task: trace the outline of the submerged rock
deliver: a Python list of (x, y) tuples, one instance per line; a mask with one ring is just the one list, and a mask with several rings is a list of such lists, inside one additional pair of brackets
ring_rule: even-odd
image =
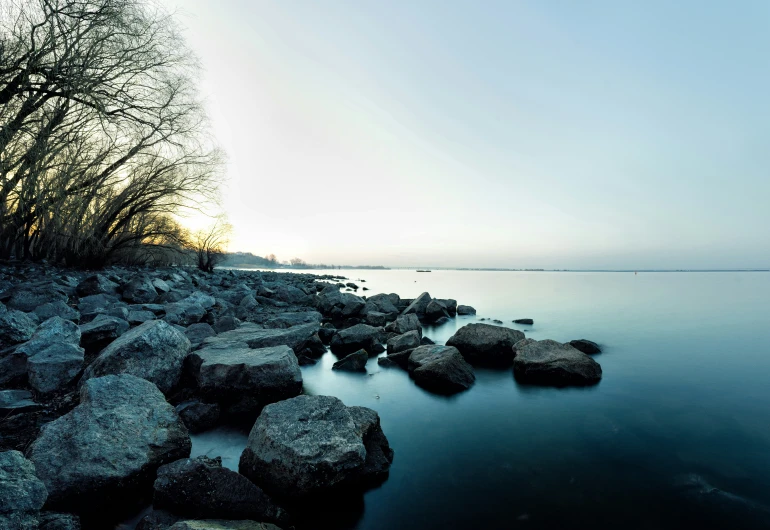
[(131, 375), (123, 374), (96, 378), (86, 381), (80, 392), (80, 404), (67, 414), (45, 425), (42, 429), (39, 438), (31, 445), (29, 458), (34, 463), (37, 474), (48, 490), (48, 504), (79, 510), (87, 510), (100, 503), (108, 505), (125, 503), (125, 496), (133, 493), (154, 476), (155, 471), (160, 465), (189, 456), (191, 444), (188, 432), (174, 410), (154, 384)]
[(366, 372), (366, 366), (369, 356), (368, 352), (362, 349), (353, 353), (334, 363), (332, 369), (335, 370), (359, 372)]
[(219, 420), (220, 414), (220, 406), (215, 403), (204, 403), (198, 400), (190, 400), (177, 405), (175, 410), (180, 417), (190, 433), (199, 433), (210, 429), (216, 426)]
[(579, 339), (577, 340), (571, 340), (568, 344), (582, 352), (586, 354), (594, 354), (601, 353), (602, 350), (598, 344), (592, 341), (585, 339)]
[(361, 407), (346, 407), (339, 399), (328, 396), (309, 396), (303, 395), (267, 406), (254, 424), (246, 447), (240, 459), (239, 471), (269, 493), (288, 499), (296, 499), (327, 492), (331, 488), (348, 486), (361, 487), (370, 480), (380, 478), (387, 474), (393, 456), (380, 427), (377, 412)]
[(475, 381), (475, 375), (472, 367), (465, 360), (457, 349), (451, 346), (427, 345), (413, 349), (408, 361), (408, 370), (417, 384), (428, 390), (439, 393), (451, 394), (466, 390), (472, 386)]
[(179, 515), (198, 518), (207, 518), (228, 517), (234, 519), (251, 519), (270, 522), (281, 522), (287, 519), (286, 513), (279, 507), (257, 486), (245, 477), (222, 466), (221, 459), (211, 459), (204, 456), (193, 459), (187, 458), (159, 467), (154, 485), (153, 506)]
[(465, 305), (458, 305), (456, 311), (457, 315), (463, 316), (466, 315), (475, 315), (476, 313), (476, 309), (471, 306)]
[(560, 386), (573, 385), (585, 385), (598, 383), (602, 376), (601, 366), (589, 356), (579, 351), (568, 344), (564, 344), (551, 340), (543, 340), (525, 339), (515, 344), (514, 374), (518, 380), (530, 383)]
[(533, 319), (529, 318), (522, 318), (524, 319), (519, 319), (513, 320), (513, 323), (525, 325), (533, 325), (534, 323)]
[(152, 381), (164, 393), (170, 392), (178, 383), (181, 375), (183, 362), (190, 350), (190, 342), (183, 333), (161, 320), (155, 320), (143, 324), (125, 333), (105, 348), (84, 373), (81, 381), (105, 375), (126, 373)]
[(468, 362), (475, 365), (509, 366), (513, 360), (514, 355), (513, 346), (525, 337), (521, 331), (487, 324), (473, 323), (462, 326), (445, 344), (456, 347)]

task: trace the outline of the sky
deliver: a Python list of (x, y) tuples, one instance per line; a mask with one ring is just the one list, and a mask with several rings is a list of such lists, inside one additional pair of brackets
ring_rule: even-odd
[(201, 88), (216, 137), (228, 156), (222, 203), (234, 230), (229, 250), (276, 255), (282, 260), (298, 257), (310, 263), (532, 268), (741, 268), (770, 267), (770, 1), (573, 1), (296, 0), (162, 0), (184, 28), (185, 39), (203, 65)]

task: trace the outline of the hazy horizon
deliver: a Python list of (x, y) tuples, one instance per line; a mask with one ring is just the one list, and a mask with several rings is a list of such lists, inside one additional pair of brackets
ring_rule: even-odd
[(770, 3), (745, 1), (735, 5), (651, 2), (634, 5), (609, 2), (488, 2), (482, 6), (469, 2), (297, 2), (164, 0), (185, 27), (185, 36), (204, 68), (202, 84), (216, 135), (229, 157), (223, 205), (235, 230), (230, 249), (317, 263), (358, 265), (600, 269), (699, 269), (764, 268), (770, 265), (770, 192), (768, 139), (770, 135), (770, 74), (764, 67), (770, 36), (765, 30)]

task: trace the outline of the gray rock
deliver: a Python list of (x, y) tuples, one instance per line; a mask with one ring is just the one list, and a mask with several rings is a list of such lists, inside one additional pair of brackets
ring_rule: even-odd
[(278, 527), (270, 523), (257, 522), (250, 520), (189, 520), (187, 521), (180, 521), (171, 526), (168, 530), (282, 530)]
[(172, 407), (157, 388), (151, 382), (126, 374), (91, 379), (84, 384), (80, 392), (80, 404), (67, 414), (45, 425), (30, 449), (30, 459), (34, 464), (38, 476), (44, 483), (49, 494), (48, 503), (53, 506), (65, 506), (69, 509), (90, 509), (109, 499), (118, 499), (153, 477), (156, 470), (160, 465), (189, 456), (191, 444), (188, 432)]
[(458, 305), (457, 308), (457, 315), (475, 315), (476, 313), (476, 309), (471, 306), (465, 305)]
[(190, 350), (190, 343), (183, 333), (161, 320), (157, 320), (145, 323), (125, 333), (105, 348), (84, 372), (81, 382), (100, 376), (125, 373), (137, 376), (152, 382), (164, 393), (170, 392), (178, 383), (181, 375), (183, 362)]
[(598, 383), (603, 375), (600, 365), (590, 357), (569, 345), (550, 340), (537, 341), (532, 339), (525, 339), (515, 344), (514, 374), (519, 381), (530, 383), (560, 386), (573, 385), (584, 385)]
[(403, 334), (414, 330), (422, 334), (422, 327), (416, 314), (399, 315), (395, 321), (389, 324), (385, 327), (385, 331), (399, 334)]
[(220, 406), (216, 403), (203, 403), (198, 400), (191, 400), (182, 403), (177, 406), (175, 410), (182, 420), (190, 433), (198, 433), (211, 429), (217, 425), (220, 415)]
[(84, 324), (94, 319), (99, 315), (106, 314), (108, 308), (112, 307), (119, 302), (118, 298), (112, 295), (104, 294), (97, 294), (81, 298), (78, 303), (78, 310), (81, 314), (81, 324)]
[(400, 367), (400, 365), (398, 364), (392, 359), (387, 356), (383, 356), (385, 357), (379, 357), (377, 360), (379, 366), (386, 368)]
[(402, 313), (403, 315), (410, 314), (415, 314), (419, 317), (424, 316), (428, 305), (432, 300), (428, 292), (424, 292), (411, 302), (407, 307)]
[(216, 321), (213, 326), (212, 326), (216, 333), (221, 333), (233, 330), (237, 328), (241, 325), (241, 321), (237, 318), (233, 316), (223, 316)]
[(445, 307), (450, 317), (454, 317), (457, 313), (457, 307), (458, 309), (457, 301), (453, 299), (435, 299), (439, 302)]
[(337, 320), (356, 316), (360, 314), (366, 306), (366, 302), (360, 297), (350, 293), (343, 293), (335, 286), (330, 285), (324, 288), (318, 296), (317, 301), (318, 310), (323, 314)]
[(24, 390), (2, 390), (0, 393), (0, 418), (6, 418), (16, 414), (40, 411), (43, 407), (35, 401), (30, 391)]
[(130, 325), (138, 325), (143, 323), (149, 321), (156, 319), (156, 314), (151, 311), (143, 310), (127, 310), (126, 318)]
[(417, 331), (409, 331), (409, 332), (393, 337), (387, 341), (387, 350), (388, 354), (396, 353), (418, 347), (421, 343), (421, 334)]
[(517, 330), (487, 324), (473, 323), (462, 326), (445, 344), (456, 347), (467, 361), (472, 364), (496, 366), (509, 366), (513, 360), (513, 345), (524, 338), (524, 334)]
[(594, 354), (601, 353), (602, 350), (598, 344), (592, 341), (585, 339), (579, 339), (577, 340), (573, 340), (569, 342), (571, 346), (586, 354)]
[(523, 318), (525, 319), (519, 319), (513, 320), (513, 323), (525, 325), (533, 325), (534, 323), (533, 319), (527, 318)]
[(267, 406), (254, 424), (246, 447), (240, 459), (239, 471), (269, 493), (285, 498), (301, 498), (327, 491), (332, 488), (363, 483), (386, 474), (392, 460), (392, 453), (381, 430), (376, 412), (358, 407), (346, 407), (339, 399), (328, 396), (308, 396), (304, 395)]
[(185, 326), (199, 322), (206, 314), (206, 310), (201, 304), (183, 300), (178, 302), (170, 303), (166, 305), (166, 313), (163, 319), (169, 323), (178, 325)]
[(153, 506), (179, 515), (198, 518), (228, 517), (234, 519), (254, 519), (270, 522), (281, 522), (287, 519), (286, 513), (271, 500), (260, 488), (238, 473), (222, 467), (220, 459), (210, 459), (204, 456), (193, 459), (187, 458), (159, 467), (154, 486)]
[(102, 294), (108, 294), (113, 295), (117, 292), (118, 284), (111, 281), (101, 274), (96, 274), (91, 276), (90, 276), (77, 285), (76, 290), (76, 294), (80, 297)]
[(436, 299), (432, 299), (427, 305), (425, 309), (425, 317), (426, 321), (434, 323), (440, 319), (449, 317), (449, 312), (445, 305), (440, 301)]
[(283, 313), (266, 321), (264, 326), (267, 328), (283, 329), (299, 325), (314, 323), (320, 323), (322, 316), (318, 311), (305, 311), (303, 312), (291, 312)]
[(68, 296), (61, 290), (61, 286), (50, 283), (46, 285), (40, 284), (33, 285), (27, 284), (22, 284), (15, 287), (11, 290), (11, 295), (6, 304), (9, 309), (13, 309), (29, 313), (39, 306), (51, 302), (60, 301), (67, 302)]
[(155, 301), (158, 296), (157, 292), (151, 281), (147, 276), (139, 275), (133, 278), (123, 287), (122, 298), (131, 303), (151, 303)]
[(475, 375), (471, 367), (456, 348), (450, 346), (426, 345), (414, 349), (409, 358), (408, 365), (409, 371), (416, 383), (424, 388), (433, 392), (448, 394), (453, 394), (470, 388), (475, 380)]
[(392, 314), (383, 313), (375, 311), (369, 311), (366, 315), (366, 323), (373, 326), (378, 327), (385, 326), (389, 322), (393, 320)]
[(29, 340), (37, 327), (38, 323), (23, 312), (16, 310), (6, 310), (5, 306), (0, 303), (0, 349)]
[(49, 302), (37, 307), (34, 312), (42, 322), (52, 317), (57, 316), (76, 323), (80, 321), (80, 312), (61, 301), (57, 301), (53, 302)]
[(366, 372), (366, 366), (369, 356), (366, 350), (362, 349), (348, 355), (342, 359), (334, 363), (332, 369), (334, 370), (360, 372)]
[(263, 329), (259, 325), (251, 323), (245, 323), (238, 328), (204, 340), (203, 347), (216, 344), (240, 342), (245, 343), (252, 348), (260, 348), (284, 345), (288, 346), (296, 352), (301, 351), (304, 346), (319, 330), (319, 324), (315, 323), (299, 325), (284, 329)]
[(100, 315), (89, 323), (80, 325), (81, 339), (80, 344), (86, 349), (86, 353), (97, 352), (119, 337), (128, 330), (130, 326), (128, 322), (122, 319), (114, 317)]
[(380, 333), (380, 329), (364, 324), (358, 324), (348, 328), (337, 332), (333, 337), (330, 344), (331, 351), (337, 355), (346, 355), (362, 349), (369, 351), (373, 351), (374, 346), (378, 341)]
[(0, 515), (15, 512), (35, 512), (41, 509), (46, 502), (47, 492), (45, 485), (36, 475), (35, 466), (18, 451), (0, 452)]
[(206, 338), (217, 335), (212, 326), (206, 323), (197, 323), (186, 327), (185, 334), (190, 341), (192, 348), (199, 347)]
[(157, 293), (162, 294), (169, 292), (171, 288), (167, 282), (159, 278), (154, 278), (151, 282)]
[(41, 393), (50, 393), (59, 391), (72, 385), (83, 368), (85, 350), (76, 344), (59, 342), (51, 345), (27, 359), (27, 370), (29, 383), (32, 388)]
[(210, 309), (215, 306), (216, 301), (214, 297), (204, 293), (200, 291), (195, 291), (181, 301), (193, 304), (198, 304), (206, 310)]

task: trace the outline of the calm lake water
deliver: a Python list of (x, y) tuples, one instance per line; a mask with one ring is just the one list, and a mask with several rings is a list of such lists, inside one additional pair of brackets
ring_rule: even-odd
[[(474, 306), (479, 313), (423, 333), (442, 344), (460, 327), (483, 317), (499, 319), (533, 338), (566, 341), (583, 337), (600, 343), (605, 351), (594, 358), (603, 366), (603, 380), (595, 387), (563, 389), (523, 386), (515, 381), (510, 370), (476, 370), (477, 380), (471, 390), (449, 398), (433, 395), (417, 387), (402, 369), (383, 369), (371, 358), (365, 375), (331, 371), (335, 358), (328, 352), (317, 365), (303, 368), (305, 393), (335, 395), (349, 405), (364, 405), (378, 411), (395, 456), (388, 481), (357, 499), (345, 499), (308, 509), (306, 528), (332, 527), (368, 530), (475, 528), (632, 528), (636, 529), (713, 528), (770, 528), (770, 415), (770, 273), (612, 273), (436, 271), (429, 273), (395, 271), (341, 271), (352, 280), (366, 279), (367, 293), (392, 292), (411, 298), (423, 292)], [(247, 437), (242, 433), (226, 430), (194, 437), (194, 454), (221, 455), (234, 470)], [(516, 318), (534, 318), (532, 327), (511, 324)]]

